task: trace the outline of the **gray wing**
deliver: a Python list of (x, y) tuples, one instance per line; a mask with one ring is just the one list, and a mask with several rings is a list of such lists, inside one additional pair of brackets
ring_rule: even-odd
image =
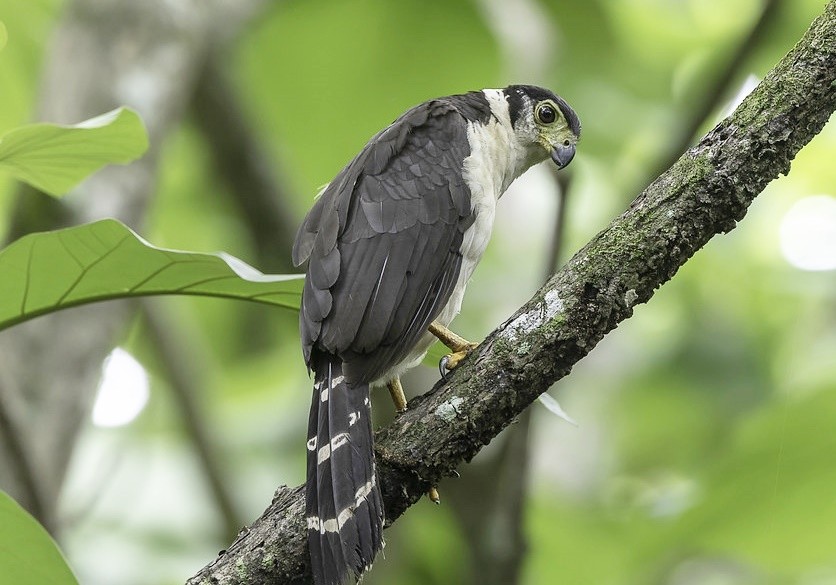
[(412, 109), (372, 139), (324, 191), (299, 230), (292, 255), (296, 264), (309, 260), (300, 316), (303, 349), (308, 366), (317, 350), (341, 356), (345, 363), (344, 374), (352, 381), (373, 381), (405, 357), (446, 303), (457, 280), (461, 264), (460, 247), (464, 232), (473, 222), (469, 191), (462, 175), (462, 162), (469, 153), (465, 119), (446, 101), (432, 101)]

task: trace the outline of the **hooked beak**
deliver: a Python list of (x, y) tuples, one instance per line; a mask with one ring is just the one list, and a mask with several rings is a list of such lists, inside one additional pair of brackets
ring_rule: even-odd
[(572, 160), (575, 154), (576, 149), (574, 144), (566, 145), (560, 144), (552, 148), (550, 155), (552, 159), (559, 169), (566, 167)]

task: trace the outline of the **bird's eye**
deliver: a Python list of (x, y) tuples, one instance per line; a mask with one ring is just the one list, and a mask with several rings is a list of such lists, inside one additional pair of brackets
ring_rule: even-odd
[(557, 114), (553, 106), (549, 103), (541, 103), (538, 107), (536, 111), (536, 116), (539, 122), (543, 124), (550, 124), (554, 123), (557, 117)]

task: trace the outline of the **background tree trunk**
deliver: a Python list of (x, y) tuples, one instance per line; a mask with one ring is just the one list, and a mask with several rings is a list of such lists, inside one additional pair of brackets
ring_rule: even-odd
[[(150, 148), (144, 158), (126, 167), (108, 167), (82, 184), (73, 196), (60, 201), (32, 192), (20, 197), (10, 232), (12, 238), (34, 231), (50, 229), (106, 217), (115, 217), (131, 226), (140, 227), (156, 181), (162, 144), (186, 111), (208, 56), (241, 27), (262, 3), (258, 0), (240, 2), (183, 0), (134, 2), (130, 0), (74, 0), (67, 3), (47, 57), (39, 118), (52, 122), (75, 123), (124, 104), (139, 111), (149, 131)], [(54, 533), (58, 531), (56, 504), (79, 430), (90, 414), (102, 363), (136, 309), (131, 303), (111, 302), (43, 317), (0, 334), (0, 485)]]

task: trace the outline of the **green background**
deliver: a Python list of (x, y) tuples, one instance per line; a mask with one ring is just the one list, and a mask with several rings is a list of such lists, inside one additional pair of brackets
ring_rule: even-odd
[[(611, 334), (551, 392), (579, 424), (573, 428), (535, 404), (529, 446), (531, 457), (524, 521), (528, 544), (520, 584), (834, 584), (836, 575), (836, 274), (800, 271), (784, 261), (779, 248), (780, 220), (795, 201), (809, 195), (836, 194), (836, 127), (832, 122), (796, 158), (790, 175), (776, 181), (757, 199), (739, 228), (710, 242), (645, 306)], [(600, 0), (508, 2), (529, 19), (492, 18), (489, 7), (503, 2), (357, 0), (275, 3), (246, 30), (222, 60), (299, 221), (320, 186), (330, 180), (370, 136), (407, 108), (430, 97), (524, 81), (549, 86), (576, 107), (584, 129), (572, 170), (563, 258), (577, 249), (621, 212), (655, 173), (708, 88), (752, 27), (762, 4), (754, 0)], [(133, 424), (117, 429), (88, 428), (79, 441), (60, 505), (65, 522), (59, 541), (81, 583), (133, 585), (181, 583), (229, 543), (169, 390), (169, 383), (139, 321), (122, 342), (152, 374), (151, 403)], [(300, 354), (295, 319), (280, 311), (231, 300), (159, 299), (204, 390), (200, 400), (243, 522), (252, 521), (268, 504), (276, 486), (304, 481), (304, 443), (310, 385)], [(527, 300), (542, 280), (557, 207), (547, 172), (520, 181), (501, 203), (493, 241), (469, 288), (456, 331), (477, 341)], [(202, 137), (188, 115), (164, 150), (162, 173), (148, 222), (135, 228), (157, 246), (202, 251), (225, 250), (260, 268), (246, 226), (231, 209), (228, 192), (216, 178)], [(477, 471), (497, 457), (499, 440), (451, 480), (441, 483), (442, 507), (420, 502), (386, 533), (386, 553), (363, 583), (433, 584), (479, 582), (471, 548), (476, 540), (455, 508), (464, 499), (487, 502), (496, 485)], [(0, 58), (0, 132), (34, 120), (41, 62), (63, 5), (56, 0), (0, 1), (0, 14), (9, 38)], [(712, 126), (749, 76), (761, 77), (788, 51), (823, 7), (823, 0), (786, 0), (701, 129)], [(430, 388), (436, 372), (428, 367), (404, 380), (410, 396)], [(0, 216), (7, 217), (16, 191), (13, 181), (0, 177)], [(383, 392), (374, 401), (378, 425), (392, 416)]]

